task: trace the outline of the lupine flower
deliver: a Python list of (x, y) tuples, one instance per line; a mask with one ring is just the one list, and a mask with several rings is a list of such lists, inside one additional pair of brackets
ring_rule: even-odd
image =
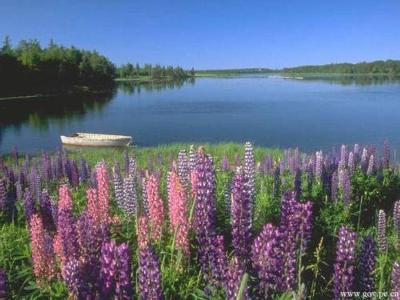
[(43, 220), (44, 226), (45, 224), (46, 229), (54, 231), (55, 227), (55, 223), (53, 219), (53, 217), (52, 204), (49, 196), (47, 190), (43, 190), (41, 194), (39, 204), (39, 208), (40, 214)]
[(317, 150), (316, 155), (315, 172), (316, 178), (320, 180), (322, 176), (323, 166), (323, 155), (322, 151), (318, 151)]
[(76, 299), (85, 299), (88, 295), (88, 291), (86, 288), (85, 279), (82, 275), (82, 263), (78, 260), (73, 258), (67, 262), (65, 266), (63, 271), (64, 275), (64, 280), (68, 289), (69, 294), (71, 298)]
[(135, 214), (136, 212), (137, 201), (136, 190), (135, 181), (134, 177), (131, 176), (133, 175), (128, 175), (130, 176), (124, 178), (123, 183), (123, 199), (122, 208), (124, 212), (131, 216)]
[(355, 144), (353, 148), (354, 158), (355, 165), (357, 165), (359, 162), (360, 148), (358, 144)]
[(177, 248), (182, 250), (184, 254), (189, 255), (189, 246), (188, 233), (189, 229), (188, 216), (187, 197), (183, 186), (177, 174), (173, 171), (169, 173), (168, 188), (168, 194), (169, 216), (170, 221), (173, 233), (175, 233), (175, 240)]
[(161, 287), (161, 277), (159, 264), (158, 259), (156, 255), (150, 245), (148, 245), (140, 250), (139, 259), (139, 292), (140, 296), (139, 299), (144, 300), (150, 299), (155, 300), (159, 300), (163, 299)]
[(130, 252), (127, 244), (124, 243), (119, 246), (117, 250), (118, 264), (118, 279), (116, 282), (115, 297), (118, 299), (125, 300), (132, 299), (133, 289), (130, 276), (131, 272)]
[(6, 211), (7, 209), (7, 195), (5, 183), (3, 179), (0, 179), (0, 212), (2, 211)]
[(280, 166), (279, 165), (275, 168), (274, 172), (274, 176), (273, 193), (274, 197), (276, 198), (280, 196), (281, 186), (280, 170)]
[(224, 171), (229, 171), (230, 167), (228, 158), (225, 154), (221, 162), (221, 170)]
[(255, 161), (253, 151), (253, 147), (251, 143), (246, 141), (245, 145), (244, 162), (244, 175), (246, 192), (248, 193), (248, 197), (249, 197), (251, 208), (250, 207), (252, 213), (252, 208), (254, 205), (256, 193), (255, 186)]
[(301, 199), (300, 198), (302, 191), (301, 185), (302, 185), (301, 175), (302, 175), (301, 171), (298, 167), (295, 172), (294, 185), (294, 189), (296, 196), (297, 199)]
[(4, 270), (2, 269), (0, 269), (0, 298), (1, 300), (5, 300), (8, 299), (8, 287), (7, 276)]
[(127, 175), (132, 177), (134, 178), (136, 177), (137, 169), (136, 160), (132, 157), (130, 157), (129, 160), (128, 164), (129, 168), (129, 173), (128, 171)]
[(251, 194), (247, 191), (245, 175), (242, 169), (239, 167), (233, 180), (232, 203), (231, 209), (232, 229), (232, 243), (235, 254), (244, 264), (249, 259), (251, 243), (251, 208), (252, 210), (251, 201)]
[(46, 183), (52, 179), (52, 172), (51, 161), (47, 152), (43, 152), (42, 157), (42, 176)]
[(138, 220), (137, 235), (137, 240), (139, 247), (139, 249), (144, 249), (148, 244), (149, 246), (149, 235), (148, 220), (145, 216), (141, 216)]
[(81, 182), (85, 182), (89, 179), (90, 175), (90, 170), (88, 165), (85, 159), (81, 158), (80, 161), (79, 175), (79, 179)]
[(17, 181), (15, 184), (16, 199), (18, 200), (22, 200), (23, 198), (23, 196), (22, 185), (20, 181)]
[(361, 157), (361, 168), (363, 172), (366, 172), (368, 167), (369, 160), (368, 151), (366, 148), (363, 148), (362, 154)]
[(58, 242), (60, 249), (60, 256), (62, 267), (62, 271), (63, 273), (63, 268), (69, 260), (73, 258), (78, 259), (79, 254), (78, 251), (78, 246), (76, 238), (76, 231), (75, 224), (72, 212), (72, 199), (69, 191), (66, 185), (62, 185), (59, 189), (58, 219), (57, 222), (57, 236)]
[(96, 167), (97, 194), (98, 198), (99, 214), (100, 222), (103, 224), (108, 223), (109, 219), (109, 181), (107, 173), (106, 166), (105, 162), (100, 162)]
[(146, 216), (149, 216), (149, 207), (147, 197), (147, 179), (145, 176), (142, 180), (142, 207)]
[(342, 145), (341, 147), (341, 151), (339, 164), (338, 169), (344, 169), (346, 167), (347, 163), (348, 156), (347, 153), (347, 149), (345, 145)]
[(336, 172), (335, 171), (332, 175), (331, 188), (331, 199), (332, 201), (336, 201), (338, 189), (338, 177)]
[(350, 152), (348, 158), (348, 162), (347, 166), (349, 171), (350, 171), (350, 175), (351, 174), (354, 172), (355, 166), (354, 156), (353, 152)]
[(35, 204), (35, 202), (29, 189), (26, 189), (24, 195), (24, 209), (26, 220), (27, 220), (29, 225), (30, 221), (30, 220), (32, 216), (36, 211)]
[(252, 264), (259, 280), (258, 290), (262, 298), (266, 299), (271, 296), (272, 293), (278, 290), (278, 286), (282, 283), (282, 253), (280, 245), (281, 237), (280, 231), (271, 224), (265, 224), (259, 236), (254, 241), (252, 247)]
[(390, 164), (390, 148), (389, 143), (386, 139), (384, 142), (383, 153), (383, 167), (385, 168), (389, 168)]
[(189, 164), (188, 159), (186, 154), (186, 150), (180, 150), (178, 156), (178, 167), (177, 169), (179, 178), (185, 190), (189, 187)]
[(116, 201), (119, 207), (121, 208), (123, 207), (124, 197), (122, 180), (118, 164), (116, 164), (113, 168), (112, 170), (113, 176), (114, 192)]
[(79, 171), (77, 165), (75, 161), (71, 161), (71, 175), (70, 182), (73, 187), (77, 187), (79, 184)]
[(190, 171), (192, 171), (196, 168), (197, 162), (197, 154), (195, 150), (193, 145), (190, 146), (189, 157), (189, 167)]
[(374, 174), (376, 169), (375, 164), (375, 160), (374, 155), (371, 155), (369, 159), (368, 167), (367, 171), (367, 175), (372, 175)]
[[(334, 278), (333, 293), (334, 299), (343, 299), (341, 292), (348, 292), (353, 290), (355, 267), (355, 260), (356, 233), (350, 230), (343, 226), (340, 228), (339, 232), (336, 255), (336, 262), (334, 266)], [(352, 297), (345, 297), (345, 299), (349, 299)]]
[[(242, 278), (245, 272), (237, 257), (233, 257), (231, 260), (227, 269), (225, 280), (225, 294), (227, 300), (236, 300), (238, 295)], [(250, 299), (249, 294), (248, 287), (246, 287), (242, 298), (241, 299), (245, 300)]]
[(198, 250), (198, 254), (201, 268), (205, 277), (210, 276), (213, 259), (212, 257), (213, 253), (213, 243), (215, 235), (216, 209), (215, 200), (215, 176), (211, 158), (205, 154), (203, 149), (200, 147), (198, 154), (198, 159), (195, 171), (196, 181), (195, 191), (196, 191), (195, 199), (194, 218), (194, 222), (193, 226), (196, 233), (197, 241), (199, 245)]
[(55, 274), (55, 260), (54, 253), (52, 245), (52, 240), (45, 230), (43, 224), (42, 219), (36, 213), (31, 217), (30, 224), (30, 231), (31, 241), (32, 255), (33, 269), (36, 279), (38, 283), (51, 279)]
[(39, 199), (41, 188), (41, 180), (39, 175), (36, 170), (36, 168), (32, 168), (30, 175), (30, 185), (29, 185), (32, 196), (33, 197), (35, 201)]
[(146, 188), (148, 205), (149, 205), (149, 219), (151, 226), (151, 235), (152, 239), (157, 240), (161, 239), (162, 231), (162, 227), (164, 219), (164, 212), (163, 203), (159, 191), (159, 180), (157, 176), (151, 175), (147, 180)]
[(381, 252), (385, 252), (387, 248), (386, 233), (386, 215), (384, 211), (385, 210), (379, 210), (378, 217), (377, 233), (378, 245), (379, 249)]
[(211, 278), (207, 281), (216, 287), (221, 288), (225, 285), (224, 284), (226, 273), (226, 269), (227, 265), (225, 252), (224, 241), (224, 237), (221, 235), (216, 235), (213, 240), (210, 255), (211, 260), (212, 258), (211, 267)]
[(100, 226), (101, 222), (101, 218), (100, 220), (101, 215), (100, 211), (101, 209), (98, 204), (98, 201), (97, 190), (93, 188), (89, 188), (86, 192), (87, 200), (87, 210), (88, 214), (90, 217), (95, 223), (96, 224)]
[(339, 185), (342, 189), (343, 193), (343, 201), (346, 207), (347, 206), (350, 204), (351, 190), (351, 184), (349, 174), (347, 169), (341, 169), (339, 175)]
[(391, 294), (391, 299), (395, 300), (399, 300), (400, 298), (400, 265), (396, 260), (393, 265), (391, 276), (391, 290), (392, 296)]
[(400, 200), (397, 200), (394, 205), (393, 215), (394, 227), (396, 231), (398, 237), (400, 237)]
[(363, 239), (360, 257), (360, 269), (359, 273), (360, 283), (360, 288), (362, 292), (373, 292), (375, 289), (375, 283), (374, 274), (376, 262), (376, 248), (374, 239), (370, 236), (368, 236)]

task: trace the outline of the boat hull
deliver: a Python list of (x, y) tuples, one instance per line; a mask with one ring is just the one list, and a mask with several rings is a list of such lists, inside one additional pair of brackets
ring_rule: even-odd
[(78, 133), (73, 136), (60, 136), (62, 144), (69, 145), (81, 146), (102, 147), (123, 147), (131, 145), (132, 141), (132, 138), (128, 136), (109, 135), (97, 134)]

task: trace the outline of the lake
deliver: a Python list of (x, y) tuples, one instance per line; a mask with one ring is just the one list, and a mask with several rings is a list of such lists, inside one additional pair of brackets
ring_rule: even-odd
[(26, 100), (0, 101), (0, 152), (9, 152), (13, 145), (17, 145), (19, 151), (36, 152), (43, 150), (53, 150), (61, 146), (59, 136), (81, 131), (86, 132), (111, 133), (131, 135), (138, 146), (151, 146), (169, 143), (187, 142), (200, 143), (209, 142), (213, 143), (230, 141), (242, 143), (248, 140), (259, 146), (280, 147), (299, 147), (304, 151), (314, 151), (320, 149), (328, 149), (343, 144), (382, 144), (384, 139), (388, 139), (394, 148), (400, 146), (400, 83), (396, 80), (386, 80), (363, 78), (318, 77), (301, 80), (284, 79), (278, 76), (258, 75), (244, 75), (239, 77), (217, 78), (197, 78), (191, 81), (156, 84), (135, 84), (131, 82), (120, 83), (114, 90), (104, 94), (88, 95), (70, 95)]

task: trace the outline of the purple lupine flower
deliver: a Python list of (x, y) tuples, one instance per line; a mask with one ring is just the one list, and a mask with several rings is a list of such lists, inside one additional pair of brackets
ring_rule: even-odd
[(2, 211), (6, 211), (7, 209), (8, 204), (7, 203), (7, 193), (4, 179), (0, 179), (0, 212)]
[(47, 152), (43, 152), (42, 157), (42, 176), (45, 182), (49, 182), (52, 178), (52, 170), (51, 161)]
[(119, 164), (116, 163), (112, 169), (113, 183), (114, 187), (114, 191), (115, 197), (118, 207), (123, 208), (124, 200), (124, 193), (122, 179), (120, 171)]
[(282, 239), (280, 231), (271, 224), (265, 224), (259, 236), (254, 241), (252, 247), (252, 264), (259, 280), (258, 290), (262, 298), (266, 299), (271, 296), (272, 293), (278, 290), (278, 288), (282, 281), (282, 264), (283, 266), (282, 256), (281, 239)]
[(302, 179), (301, 178), (302, 174), (300, 168), (297, 168), (296, 172), (295, 170), (294, 185), (294, 189), (296, 196), (297, 199), (300, 199), (302, 191), (302, 186), (301, 188), (302, 183)]
[(39, 199), (41, 190), (41, 180), (36, 168), (32, 167), (32, 169), (30, 175), (30, 185), (29, 185), (32, 196), (33, 197), (35, 201)]
[(347, 151), (347, 149), (345, 145), (342, 145), (341, 147), (341, 151), (339, 163), (338, 169), (344, 169), (346, 167), (347, 163), (348, 156)]
[[(236, 300), (237, 298), (241, 283), (244, 272), (242, 265), (237, 257), (233, 257), (231, 260), (227, 269), (224, 283), (226, 299), (229, 300)], [(248, 287), (245, 287), (245, 290), (241, 299), (245, 300), (250, 299)]]
[(374, 239), (370, 236), (363, 238), (361, 251), (360, 256), (360, 268), (359, 272), (360, 288), (362, 292), (373, 292), (375, 289), (375, 283), (374, 274), (376, 262), (376, 248)]
[(358, 144), (355, 144), (353, 149), (354, 161), (354, 162), (356, 166), (359, 162), (360, 154), (360, 148)]
[(365, 173), (366, 172), (368, 168), (369, 158), (368, 150), (365, 148), (364, 147), (362, 153), (361, 158), (361, 163), (360, 161), (361, 166), (361, 170)]
[(400, 237), (400, 200), (397, 200), (394, 205), (393, 216), (394, 227), (396, 231), (398, 237)]
[(198, 250), (199, 259), (202, 271), (206, 279), (210, 277), (213, 259), (212, 242), (214, 241), (215, 233), (216, 214), (215, 191), (215, 176), (211, 157), (206, 155), (203, 149), (199, 149), (197, 165), (195, 171), (197, 180), (195, 189), (196, 193), (195, 198), (194, 221), (193, 227), (196, 233), (196, 237), (199, 245)]
[(69, 294), (72, 298), (77, 299), (86, 299), (85, 297), (87, 292), (85, 289), (85, 278), (83, 278), (81, 270), (82, 268), (82, 263), (78, 260), (72, 257), (66, 264), (63, 269), (64, 279), (68, 289)]
[(106, 299), (111, 298), (113, 293), (115, 290), (115, 284), (116, 284), (115, 280), (118, 270), (116, 255), (117, 253), (117, 247), (114, 241), (109, 241), (111, 242), (106, 242), (102, 244), (101, 251), (101, 270), (100, 274), (102, 291), (102, 296)]
[(227, 155), (224, 155), (224, 156), (221, 162), (221, 170), (224, 171), (228, 171), (230, 170), (230, 166), (229, 161)]
[(7, 276), (4, 270), (2, 269), (0, 269), (0, 299), (8, 299), (8, 287)]
[(370, 155), (367, 171), (367, 175), (374, 175), (376, 170), (375, 161), (374, 155)]
[(347, 166), (350, 173), (351, 175), (354, 171), (355, 167), (354, 155), (353, 152), (350, 152), (348, 158), (348, 162)]
[(15, 184), (16, 199), (18, 200), (22, 200), (23, 196), (22, 186), (21, 181), (17, 181)]
[(75, 187), (79, 186), (79, 171), (76, 163), (74, 160), (70, 162), (71, 166), (71, 176), (70, 180), (71, 186)]
[(128, 164), (129, 168), (129, 173), (128, 171), (127, 175), (133, 177), (131, 178), (136, 178), (137, 172), (137, 167), (136, 160), (132, 157), (130, 157), (129, 160)]
[(394, 300), (399, 300), (400, 298), (400, 265), (396, 260), (393, 264), (393, 266), (391, 276), (391, 294), (392, 292), (391, 299)]
[(42, 217), (43, 223), (46, 229), (50, 231), (54, 231), (55, 229), (55, 224), (53, 219), (52, 204), (48, 193), (47, 190), (43, 190), (40, 197), (39, 204), (39, 209), (41, 217)]
[(145, 176), (142, 180), (142, 207), (146, 216), (149, 216), (149, 206), (147, 196), (147, 179)]
[(178, 160), (177, 173), (181, 183), (185, 189), (188, 189), (190, 180), (190, 178), (189, 173), (190, 175), (188, 159), (187, 157), (186, 150), (180, 150), (178, 154)]
[(117, 250), (118, 262), (118, 270), (119, 274), (117, 282), (116, 280), (115, 297), (118, 299), (125, 300), (132, 299), (133, 289), (130, 275), (131, 273), (130, 252), (127, 244), (123, 243), (123, 244), (119, 245)]
[(79, 169), (79, 178), (80, 182), (86, 182), (89, 178), (89, 176), (90, 172), (89, 167), (85, 159), (81, 158), (80, 160)]
[(338, 178), (336, 170), (332, 175), (331, 186), (331, 199), (332, 201), (336, 201), (337, 197), (338, 187)]
[(385, 211), (381, 209), (378, 214), (377, 234), (378, 244), (379, 251), (384, 252), (387, 250), (386, 230), (386, 216)]
[(161, 287), (161, 277), (159, 264), (158, 259), (156, 255), (150, 245), (148, 245), (141, 249), (140, 248), (139, 261), (139, 291), (140, 295), (139, 299), (144, 300), (151, 299), (158, 300), (162, 300), (163, 298)]
[(123, 181), (123, 204), (122, 208), (126, 214), (130, 215), (134, 215), (136, 213), (137, 199), (136, 192), (135, 179), (130, 174), (129, 176), (124, 178)]
[(30, 220), (32, 216), (36, 211), (36, 209), (35, 205), (36, 201), (34, 199), (30, 190), (28, 189), (26, 189), (24, 195), (24, 210), (27, 222), (30, 223)]
[(67, 158), (65, 158), (64, 162), (63, 160), (63, 165), (64, 175), (68, 180), (68, 181), (71, 185), (72, 179), (72, 162)]
[(273, 193), (274, 197), (277, 198), (280, 196), (281, 186), (280, 168), (280, 167), (281, 166), (277, 165), (274, 171), (274, 176)]
[(334, 299), (351, 299), (351, 297), (343, 297), (341, 293), (344, 292), (348, 292), (353, 290), (355, 267), (355, 262), (356, 258), (355, 255), (356, 237), (356, 233), (347, 228), (342, 226), (339, 231), (337, 247), (336, 256), (336, 262), (334, 266), (334, 276), (333, 293)]
[(385, 168), (389, 168), (390, 164), (390, 148), (388, 140), (386, 140), (384, 141), (383, 152), (383, 167)]
[(246, 189), (246, 179), (243, 170), (239, 167), (233, 180), (232, 203), (231, 209), (232, 229), (232, 243), (235, 254), (244, 264), (249, 259), (251, 243), (251, 215), (252, 217), (251, 208), (252, 210), (251, 201), (251, 194)]
[(339, 185), (342, 189), (343, 193), (343, 201), (345, 205), (345, 206), (349, 206), (350, 202), (351, 194), (351, 184), (349, 174), (347, 169), (341, 169), (339, 175)]

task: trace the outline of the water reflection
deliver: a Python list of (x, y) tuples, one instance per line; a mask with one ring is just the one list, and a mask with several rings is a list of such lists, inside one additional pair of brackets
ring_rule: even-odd
[(328, 83), (333, 84), (337, 84), (345, 86), (353, 85), (362, 86), (375, 85), (392, 84), (396, 84), (400, 83), (400, 77), (394, 76), (387, 76), (381, 75), (377, 76), (371, 75), (339, 75), (335, 76), (329, 75), (303, 75), (303, 81), (319, 81)]
[(187, 79), (164, 80), (150, 81), (143, 82), (137, 81), (121, 81), (117, 82), (118, 88), (124, 93), (128, 95), (139, 94), (143, 91), (150, 92), (156, 91), (157, 92), (167, 89), (179, 89), (186, 83), (194, 85), (196, 80), (193, 78), (189, 78)]

